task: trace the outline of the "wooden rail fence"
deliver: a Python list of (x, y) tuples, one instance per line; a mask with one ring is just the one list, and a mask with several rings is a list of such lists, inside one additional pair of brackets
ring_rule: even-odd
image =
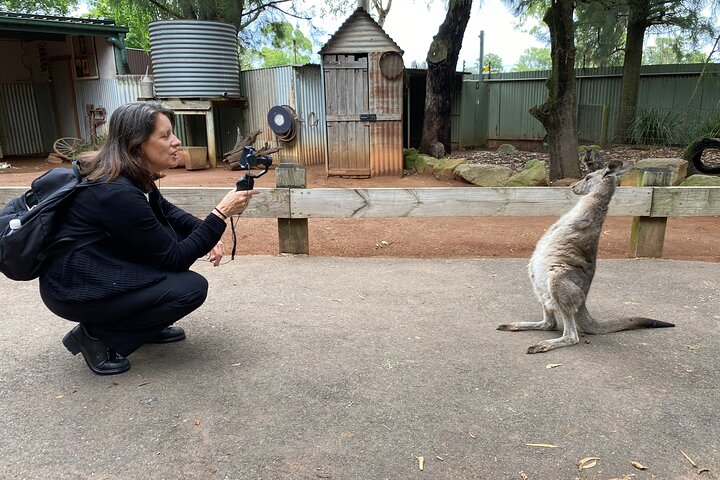
[[(278, 188), (257, 189), (264, 193), (255, 197), (242, 216), (258, 218), (277, 218), (281, 253), (307, 254), (309, 250), (307, 220), (315, 218), (361, 218), (394, 217), (560, 216), (574, 205), (579, 197), (572, 194), (569, 187), (427, 188), (408, 189), (388, 188), (347, 189), (337, 188), (305, 188), (304, 167), (298, 165), (280, 164), (276, 170)], [(637, 257), (661, 257), (667, 217), (720, 216), (720, 187), (673, 187), (643, 186), (639, 187), (619, 187), (610, 204), (608, 216), (634, 216), (633, 226), (629, 236), (629, 255)], [(169, 201), (191, 213), (202, 217), (212, 210), (228, 191), (227, 187), (165, 187), (160, 190)], [(12, 198), (25, 192), (27, 187), (0, 187), (0, 205), (4, 205)], [(658, 176), (646, 175), (643, 183), (656, 182)], [(664, 182), (668, 179), (660, 174), (660, 181)], [(292, 188), (290, 184), (296, 184), (301, 188)]]

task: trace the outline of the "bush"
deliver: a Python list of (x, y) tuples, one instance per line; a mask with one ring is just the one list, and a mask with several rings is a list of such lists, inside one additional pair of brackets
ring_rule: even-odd
[(680, 139), (682, 136), (682, 118), (680, 114), (673, 111), (664, 111), (654, 108), (638, 109), (630, 127), (629, 136), (631, 143), (639, 145), (664, 146), (675, 146), (680, 144)]
[(693, 126), (691, 133), (688, 137), (693, 138), (720, 138), (720, 111), (715, 111), (699, 123)]

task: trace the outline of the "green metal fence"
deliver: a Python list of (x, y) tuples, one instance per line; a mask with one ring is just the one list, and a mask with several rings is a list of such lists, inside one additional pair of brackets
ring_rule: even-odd
[[(682, 65), (655, 65), (642, 67), (636, 121), (631, 130), (629, 142), (641, 144), (683, 146), (698, 136), (711, 134), (720, 135), (720, 116), (720, 64), (686, 64)], [(544, 103), (547, 97), (546, 80), (550, 71), (484, 74), (481, 82), (477, 75), (465, 76), (461, 104), (461, 148), (476, 146), (494, 147), (501, 143), (512, 143), (522, 147), (538, 147), (545, 135), (543, 127), (529, 112), (530, 107)], [(614, 138), (619, 109), (619, 101), (622, 73), (622, 67), (597, 69), (576, 69), (578, 132), (580, 142), (601, 144)]]

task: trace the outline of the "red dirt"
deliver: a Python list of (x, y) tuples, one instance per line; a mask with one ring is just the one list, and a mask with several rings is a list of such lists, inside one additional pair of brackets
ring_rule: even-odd
[[(309, 220), (310, 254), (317, 256), (411, 258), (529, 258), (537, 241), (545, 230), (555, 221), (557, 217), (454, 217), (448, 218), (317, 219)], [(720, 217), (684, 217), (668, 219), (663, 255), (665, 259), (720, 262)], [(439, 181), (430, 176), (410, 175), (403, 177), (379, 177), (368, 179), (349, 179), (325, 176), (324, 166), (308, 166), (308, 187), (350, 188), (395, 187), (407, 188), (430, 187), (458, 187), (477, 188), (461, 181)], [(238, 254), (265, 255), (277, 255), (279, 250), (276, 219), (241, 218), (237, 224)], [(180, 168), (168, 171), (166, 177), (160, 180), (160, 186), (226, 186), (231, 189), (243, 172), (229, 171), (226, 165), (220, 163), (216, 169), (190, 171)], [(632, 219), (628, 217), (609, 217), (604, 225), (600, 246), (599, 258), (627, 258), (628, 246)], [(31, 159), (15, 161), (3, 159), (18, 168), (0, 170), (0, 186), (26, 186), (42, 172), (53, 166), (43, 160)], [(256, 187), (271, 188), (275, 186), (274, 169), (256, 181)], [(232, 243), (229, 228), (224, 238), (228, 254)], [(381, 241), (387, 242), (387, 246), (379, 247)]]

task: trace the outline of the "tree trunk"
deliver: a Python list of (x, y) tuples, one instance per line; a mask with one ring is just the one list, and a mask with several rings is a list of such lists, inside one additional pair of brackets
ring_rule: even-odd
[(580, 166), (578, 152), (575, 75), (574, 71), (575, 53), (573, 16), (574, 0), (555, 0), (542, 19), (549, 27), (551, 42), (552, 70), (547, 82), (548, 98), (545, 104), (531, 108), (530, 113), (543, 124), (549, 138), (549, 181), (565, 178), (580, 178)]
[(431, 155), (439, 153), (432, 147), (439, 142), (444, 148), (445, 152), (451, 152), (451, 107), (453, 79), (466, 27), (470, 16), (472, 0), (451, 0), (445, 19), (434, 38), (429, 50), (427, 58), (428, 69), (427, 73), (425, 107), (422, 137), (419, 151)]
[(629, 139), (630, 128), (634, 119), (637, 107), (640, 77), (640, 70), (642, 62), (643, 44), (645, 32), (647, 28), (650, 14), (649, 0), (631, 0), (629, 4), (627, 35), (621, 85), (619, 110), (615, 141), (619, 143), (626, 143)]
[(373, 0), (372, 2), (373, 6), (377, 12), (378, 17), (377, 24), (382, 28), (392, 5), (392, 0), (387, 0), (387, 6), (383, 8), (383, 0)]

